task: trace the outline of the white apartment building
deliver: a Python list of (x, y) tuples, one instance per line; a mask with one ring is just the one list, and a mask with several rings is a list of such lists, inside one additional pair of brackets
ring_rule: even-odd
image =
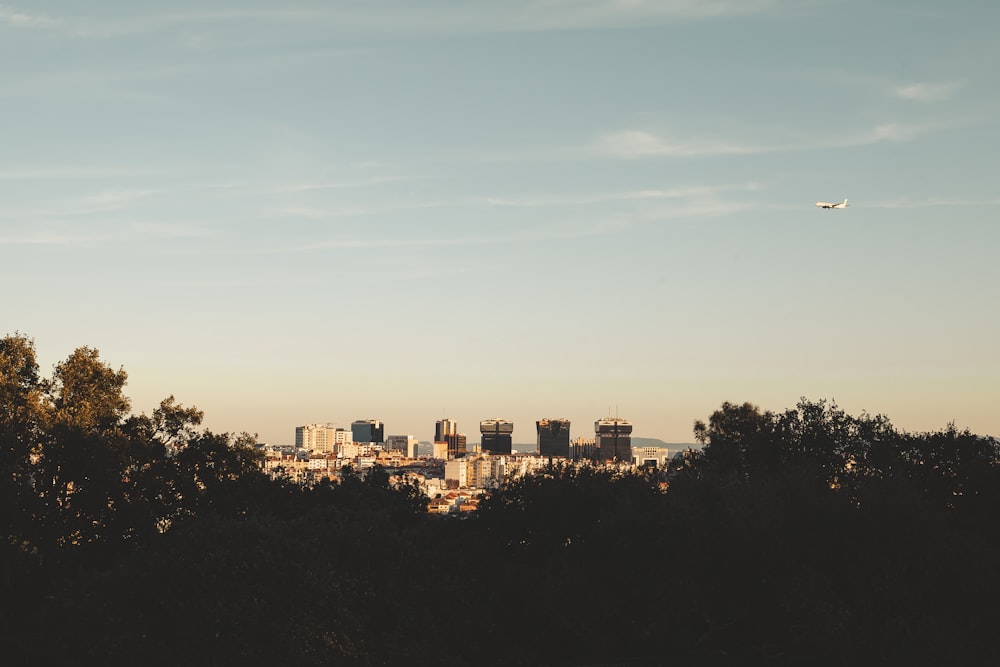
[(468, 484), (468, 462), (464, 459), (455, 459), (446, 462), (444, 475), (446, 484), (446, 488), (467, 488)]
[(335, 453), (340, 459), (354, 459), (358, 457), (375, 457), (379, 449), (378, 445), (371, 443), (363, 443), (345, 442), (336, 444)]
[(337, 453), (338, 446), (353, 442), (351, 431), (336, 427), (330, 423), (324, 424), (312, 424), (296, 427), (295, 434), (295, 443), (297, 448), (316, 453)]

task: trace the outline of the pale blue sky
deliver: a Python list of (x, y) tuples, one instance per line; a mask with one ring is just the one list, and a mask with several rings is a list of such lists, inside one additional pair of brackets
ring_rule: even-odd
[[(379, 417), (390, 431), (430, 439), (435, 419), (448, 416), (478, 442), (478, 420), (502, 416), (515, 422), (515, 442), (532, 442), (538, 417), (569, 417), (573, 436), (592, 435), (593, 421), (617, 410), (643, 436), (690, 442), (692, 425), (728, 399), (782, 411), (802, 397), (833, 399), (851, 413), (886, 413), (898, 427), (916, 431), (955, 425), (1000, 435), (998, 211), (1000, 162), (999, 8), (989, 3), (827, 0), (630, 0), (388, 1), (0, 2), (0, 269), (6, 289), (0, 331), (34, 336), (44, 371), (82, 344), (97, 347), (109, 364), (126, 368), (135, 410), (149, 412), (166, 394), (203, 409), (213, 430), (258, 432), (264, 442), (291, 443), (295, 425)], [(846, 198), (850, 209), (822, 212), (814, 201)]]

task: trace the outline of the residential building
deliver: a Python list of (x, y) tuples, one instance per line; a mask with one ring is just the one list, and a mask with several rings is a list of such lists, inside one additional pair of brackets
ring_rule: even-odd
[(343, 429), (337, 429), (330, 422), (324, 425), (319, 423), (295, 427), (295, 446), (306, 451), (320, 453), (330, 453), (335, 451), (338, 440), (338, 431), (343, 432)]
[(466, 488), (468, 479), (467, 472), (468, 467), (467, 463), (464, 459), (456, 459), (445, 462), (445, 480), (446, 488), (451, 489)]

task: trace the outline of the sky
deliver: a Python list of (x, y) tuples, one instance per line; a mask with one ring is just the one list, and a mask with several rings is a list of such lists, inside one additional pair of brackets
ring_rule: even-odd
[[(133, 411), (149, 413), (168, 395), (205, 411), (205, 426), (217, 432), (255, 432), (263, 443), (291, 444), (296, 425), (380, 418), (389, 433), (432, 439), (435, 420), (450, 416), (477, 443), (479, 420), (499, 417), (514, 421), (514, 443), (533, 443), (537, 418), (569, 418), (572, 437), (593, 435), (593, 421), (613, 414), (633, 422), (635, 435), (691, 443), (693, 425), (730, 400), (782, 412), (803, 399), (832, 401), (850, 414), (884, 414), (900, 429), (917, 433), (955, 426), (1000, 436), (1000, 280), (997, 176), (1000, 146), (1000, 4), (919, 0), (384, 0), (0, 1), (0, 277), (4, 283), (0, 333), (33, 337), (44, 375), (80, 345), (97, 348), (106, 364), (126, 369)], [(847, 210), (820, 210), (814, 202), (846, 199)]]

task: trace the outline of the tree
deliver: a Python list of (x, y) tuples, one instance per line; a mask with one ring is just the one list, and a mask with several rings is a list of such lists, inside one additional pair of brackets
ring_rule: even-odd
[(43, 402), (46, 383), (40, 379), (33, 341), (20, 333), (0, 338), (0, 527), (6, 535), (13, 535), (18, 532), (15, 528), (16, 520), (30, 496), (31, 477), (30, 472), (32, 449), (38, 441), (41, 430), (40, 420), (43, 410)]
[(123, 392), (128, 377), (124, 369), (114, 370), (100, 360), (98, 350), (87, 347), (81, 347), (74, 351), (67, 360), (57, 365), (55, 369), (52, 393), (53, 422), (89, 433), (105, 433), (118, 427), (129, 411), (130, 403)]
[(235, 437), (228, 433), (218, 434), (206, 430), (188, 439), (180, 449), (176, 457), (178, 487), (184, 514), (192, 515), (207, 511), (245, 512), (247, 503), (253, 503), (252, 493), (247, 496), (240, 493), (250, 482), (263, 480), (265, 476), (262, 470), (263, 454), (253, 446), (256, 438), (245, 432)]
[(196, 408), (182, 406), (170, 395), (150, 415), (130, 415), (130, 402), (123, 392), (128, 378), (124, 369), (113, 369), (101, 359), (97, 349), (82, 346), (55, 367), (51, 381), (40, 378), (32, 340), (17, 334), (0, 339), (0, 482), (1, 518), (7, 540), (33, 553), (64, 558), (86, 546), (87, 552), (106, 553), (120, 543), (166, 531), (179, 516), (190, 516), (204, 510), (240, 511), (252, 495), (247, 485), (262, 483), (261, 458), (249, 433), (234, 436), (198, 430), (204, 414)]

